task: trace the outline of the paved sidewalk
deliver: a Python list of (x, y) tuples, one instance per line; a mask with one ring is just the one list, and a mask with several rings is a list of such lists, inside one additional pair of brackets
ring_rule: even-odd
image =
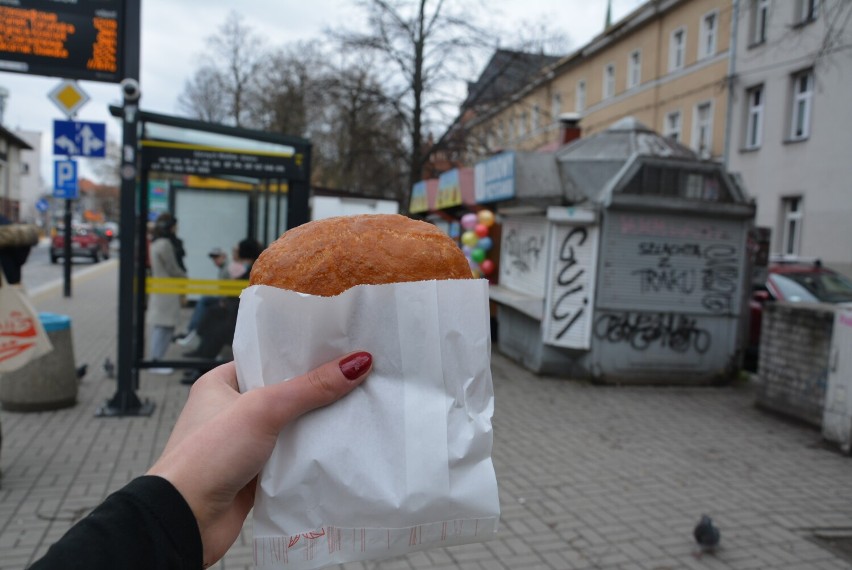
[[(578, 382), (536, 377), (495, 353), (493, 367), (496, 396), (494, 459), (500, 487), (503, 518), (497, 539), (483, 544), (432, 550), (378, 563), (344, 565), (345, 570), (391, 570), (431, 568), (446, 570), (561, 569), (813, 569), (822, 570), (852, 568), (852, 563), (819, 544), (812, 535), (852, 536), (852, 460), (823, 445), (818, 432), (754, 409), (749, 386), (724, 388), (604, 387)], [(60, 290), (45, 290), (35, 298), (38, 309), (71, 315), (77, 362), (90, 364), (75, 407), (55, 412), (33, 413), (0, 412), (4, 439), (0, 459), (3, 476), (0, 492), (0, 570), (25, 568), (70, 526), (111, 492), (145, 470), (161, 450), (188, 392), (177, 374), (167, 378), (142, 374), (138, 394), (157, 404), (152, 417), (95, 419), (95, 409), (115, 392), (115, 382), (106, 378), (101, 366), (105, 358), (115, 359), (117, 266), (112, 262), (76, 280), (73, 300), (62, 299)], [(714, 556), (695, 557), (691, 531), (702, 512), (711, 514), (722, 530), (722, 549)], [(251, 569), (250, 522), (242, 537), (216, 569)]]

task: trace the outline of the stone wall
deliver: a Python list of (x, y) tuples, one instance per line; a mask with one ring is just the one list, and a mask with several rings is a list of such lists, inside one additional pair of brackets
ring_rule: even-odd
[(827, 304), (782, 303), (766, 303), (764, 309), (760, 344), (758, 389), (756, 399), (757, 405), (798, 418), (818, 427), (822, 424), (835, 310), (835, 306)]

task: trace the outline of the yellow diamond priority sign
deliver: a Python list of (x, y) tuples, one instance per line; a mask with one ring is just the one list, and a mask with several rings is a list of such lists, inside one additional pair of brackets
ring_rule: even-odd
[(77, 111), (85, 105), (91, 98), (79, 87), (76, 81), (70, 80), (64, 80), (48, 94), (48, 98), (69, 118), (73, 118)]

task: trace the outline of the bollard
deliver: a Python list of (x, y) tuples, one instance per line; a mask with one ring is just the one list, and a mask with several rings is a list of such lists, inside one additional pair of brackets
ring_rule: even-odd
[(40, 313), (40, 320), (53, 346), (53, 350), (47, 354), (35, 359), (16, 371), (0, 376), (0, 407), (5, 410), (26, 412), (54, 410), (75, 405), (77, 399), (78, 383), (72, 339), (70, 317), (51, 313)]

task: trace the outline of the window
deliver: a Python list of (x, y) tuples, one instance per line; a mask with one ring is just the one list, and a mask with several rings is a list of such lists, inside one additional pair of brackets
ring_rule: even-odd
[(714, 11), (707, 14), (702, 18), (699, 43), (699, 59), (715, 55), (716, 50), (718, 19), (718, 11)]
[(30, 168), (29, 163), (25, 162), (21, 162), (21, 174), (24, 175), (28, 175), (30, 172)]
[(766, 43), (767, 35), (767, 28), (769, 12), (769, 0), (752, 0), (751, 5), (751, 45)]
[(528, 119), (526, 112), (522, 112), (519, 118), (517, 125), (517, 136), (520, 138), (525, 136), (526, 132), (526, 127)]
[(746, 91), (747, 107), (747, 114), (745, 144), (745, 149), (756, 149), (760, 147), (762, 143), (762, 131), (764, 100), (764, 87), (761, 85), (750, 89)]
[(811, 118), (813, 89), (814, 78), (812, 70), (808, 70), (792, 76), (793, 87), (791, 129), (790, 138), (793, 140), (802, 140), (808, 138), (809, 134)]
[(692, 145), (701, 158), (709, 158), (712, 154), (712, 131), (713, 113), (712, 102), (708, 101), (697, 105), (695, 109), (693, 126)]
[(531, 115), (530, 124), (530, 132), (534, 133), (538, 130), (540, 123), (540, 109), (539, 105), (534, 105)]
[(507, 142), (514, 140), (516, 135), (515, 122), (515, 118), (510, 118), (508, 125), (508, 131)]
[(580, 113), (584, 111), (586, 104), (586, 82), (583, 80), (579, 80), (576, 86), (575, 108), (576, 112)]
[(669, 54), (669, 71), (675, 71), (683, 68), (684, 64), (685, 50), (686, 32), (684, 28), (679, 28), (672, 32), (671, 36)]
[(605, 99), (611, 98), (615, 92), (615, 65), (610, 63), (605, 66), (603, 78), (603, 94), (602, 98)]
[(680, 142), (682, 135), (682, 117), (680, 111), (675, 111), (667, 114), (663, 131), (665, 136), (676, 142)]
[(640, 50), (635, 50), (630, 54), (628, 62), (627, 89), (640, 85), (641, 79), (641, 54)]
[(805, 24), (813, 21), (818, 17), (819, 0), (796, 0), (796, 6), (795, 21), (799, 24)]
[(561, 93), (553, 93), (551, 101), (551, 116), (553, 121), (557, 121), (561, 112), (562, 102)]
[(506, 144), (507, 140), (504, 121), (499, 121), (497, 128), (497, 138), (499, 146), (503, 146)]
[(801, 197), (790, 197), (782, 199), (783, 222), (782, 235), (782, 253), (786, 255), (798, 255), (799, 253), (802, 228), (802, 201)]

